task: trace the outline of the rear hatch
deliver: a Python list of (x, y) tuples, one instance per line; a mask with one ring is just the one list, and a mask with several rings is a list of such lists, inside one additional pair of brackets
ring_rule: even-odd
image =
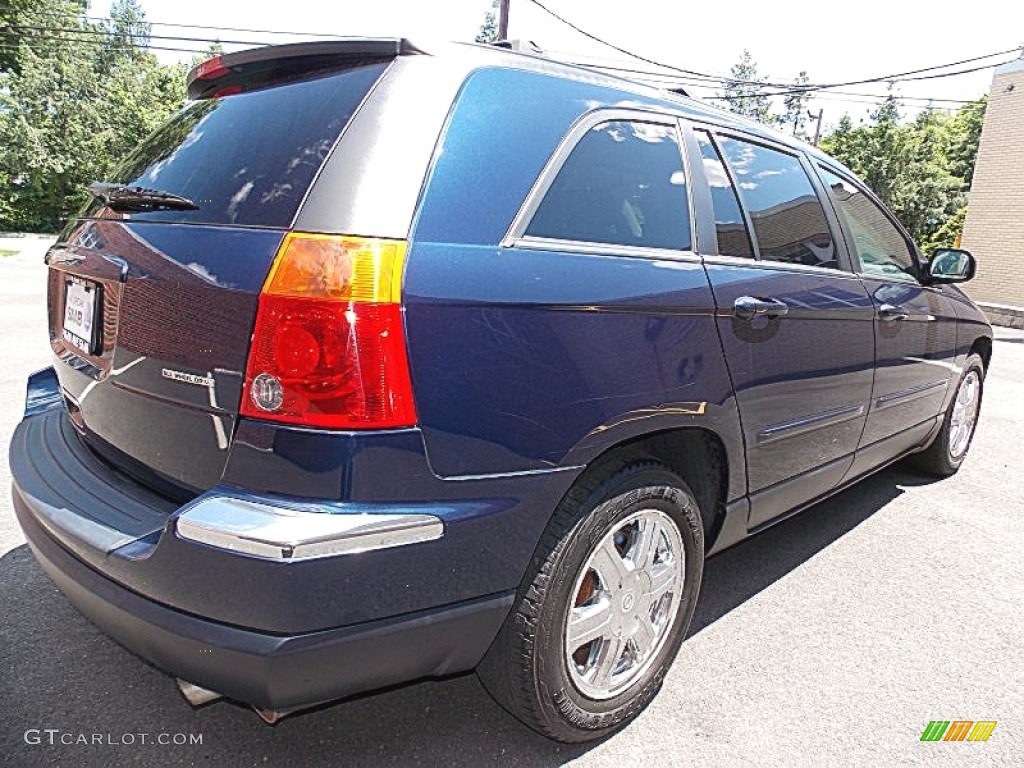
[(195, 206), (138, 210), (108, 198), (92, 200), (49, 253), (49, 321), (55, 366), (73, 424), (90, 447), (114, 465), (170, 497), (185, 498), (214, 485), (223, 473), (237, 418), (250, 339), (260, 290), (277, 251), (306, 194), (345, 127), (400, 48), (399, 41), (352, 41), (262, 49), (219, 57), (193, 71), (189, 93), (195, 100), (139, 146), (105, 182), (121, 187), (144, 188), (186, 198)]

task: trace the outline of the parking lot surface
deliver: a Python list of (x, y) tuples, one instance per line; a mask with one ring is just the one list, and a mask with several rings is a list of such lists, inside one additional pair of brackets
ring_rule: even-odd
[[(528, 731), (493, 703), (473, 676), (423, 682), (290, 717), (271, 728), (242, 706), (220, 702), (192, 711), (167, 675), (149, 666), (97, 631), (72, 608), (35, 564), (11, 510), (7, 461), (0, 468), (0, 765), (332, 765), (675, 766), (1022, 765), (1024, 751), (1024, 332), (998, 329), (979, 430), (965, 466), (957, 476), (936, 483), (899, 464), (709, 561), (694, 625), (658, 698), (633, 724), (604, 742), (574, 747), (554, 744)], [(22, 410), (26, 374), (47, 364), (44, 270), (35, 251), (0, 258), (0, 435), (4, 451)], [(993, 720), (998, 723), (987, 742), (920, 742), (922, 732), (931, 720)]]

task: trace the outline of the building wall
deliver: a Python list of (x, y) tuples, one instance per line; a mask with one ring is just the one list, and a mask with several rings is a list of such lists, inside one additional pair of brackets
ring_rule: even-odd
[(1024, 59), (1000, 67), (995, 71), (984, 122), (961, 245), (972, 252), (978, 260), (978, 275), (964, 287), (975, 300), (1024, 308)]

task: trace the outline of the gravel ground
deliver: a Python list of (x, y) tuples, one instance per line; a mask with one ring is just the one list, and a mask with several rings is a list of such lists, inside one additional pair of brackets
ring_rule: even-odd
[[(657, 700), (639, 719), (611, 739), (585, 747), (558, 746), (528, 731), (494, 705), (473, 676), (415, 684), (286, 719), (271, 729), (239, 705), (218, 703), (193, 712), (168, 678), (99, 633), (70, 606), (33, 561), (14, 518), (6, 491), (0, 499), (0, 765), (383, 765), (646, 765), (785, 766), (1021, 765), (1024, 752), (1024, 471), (1019, 437), (1024, 431), (1024, 333), (999, 328), (982, 417), (970, 458), (956, 477), (932, 483), (899, 465), (711, 560), (693, 628)], [(6, 363), (0, 378), (0, 437), (5, 445), (20, 415), (26, 374), (47, 364), (41, 241), (22, 256), (0, 257), (0, 350)], [(986, 743), (923, 743), (918, 740), (927, 722), (934, 720), (995, 720), (999, 723)], [(201, 744), (155, 744), (162, 734), (201, 738)], [(0, 461), (0, 487), (9, 484), (8, 464)], [(40, 744), (25, 743), (28, 729), (38, 729)]]

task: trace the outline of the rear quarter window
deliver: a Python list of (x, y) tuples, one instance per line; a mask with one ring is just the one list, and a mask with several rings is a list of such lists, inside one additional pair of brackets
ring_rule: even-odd
[(348, 69), (327, 75), (234, 95), (191, 103), (149, 137), (114, 171), (111, 182), (154, 188), (189, 198), (200, 207), (195, 211), (158, 211), (132, 215), (132, 219), (276, 227), (288, 227), (302, 199), (344, 127), (388, 64), (383, 62)]
[(609, 121), (595, 126), (582, 137), (558, 172), (524, 234), (531, 237), (675, 250), (690, 250), (691, 230), (685, 174), (675, 128), (667, 125), (634, 121)]

